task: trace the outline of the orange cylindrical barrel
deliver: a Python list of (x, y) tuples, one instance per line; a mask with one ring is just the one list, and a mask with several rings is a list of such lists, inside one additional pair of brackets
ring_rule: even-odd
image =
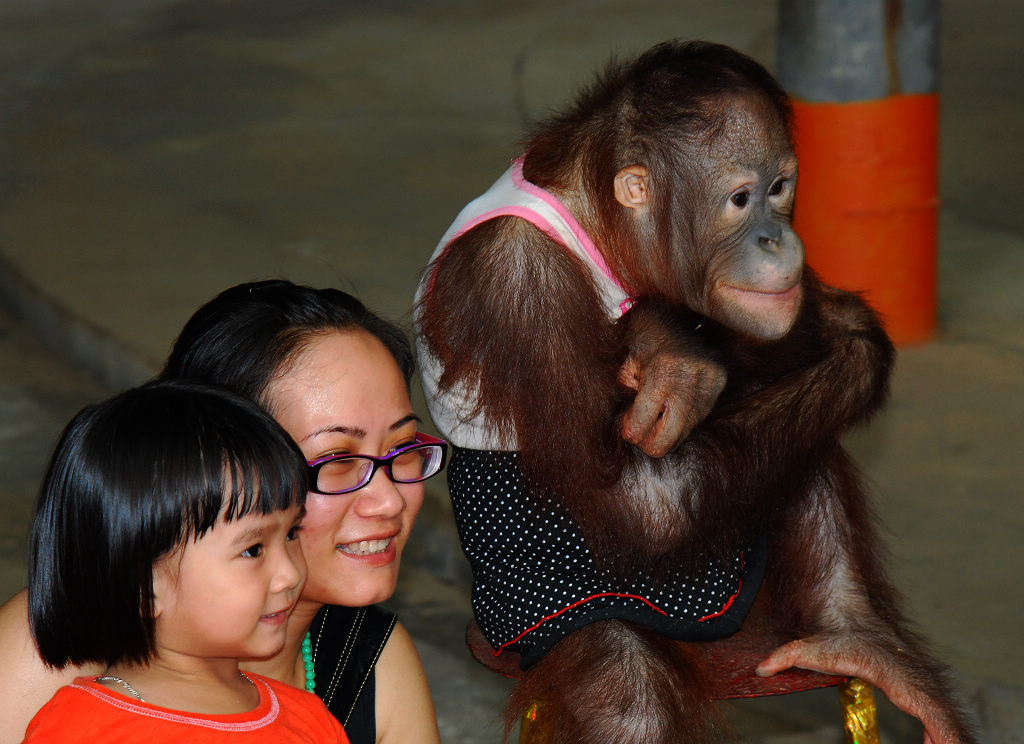
[(807, 261), (828, 284), (860, 292), (881, 315), (895, 343), (922, 343), (930, 337), (936, 324), (936, 258), (938, 197), (937, 162), (938, 95), (931, 94), (893, 96), (877, 100), (836, 103), (794, 101), (794, 130), (799, 169), (794, 226), (806, 246)]

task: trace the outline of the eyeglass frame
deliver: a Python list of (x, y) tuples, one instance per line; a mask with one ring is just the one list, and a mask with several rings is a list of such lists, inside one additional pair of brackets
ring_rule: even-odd
[[(390, 481), (395, 484), (403, 485), (423, 482), (440, 473), (446, 465), (449, 451), (449, 443), (442, 439), (425, 434), (418, 431), (414, 438), (414, 443), (397, 449), (383, 457), (357, 453), (331, 454), (306, 462), (309, 477), (308, 490), (313, 493), (329, 496), (353, 493), (369, 485), (379, 469), (383, 468)], [(357, 458), (372, 461), (373, 467), (367, 479), (361, 484), (348, 490), (327, 492), (319, 490), (317, 486), (320, 470), (324, 465), (341, 460)], [(396, 480), (393, 476), (391, 467), (395, 459), (408, 452), (426, 446), (441, 446), (441, 458), (437, 471), (427, 476), (413, 480)]]

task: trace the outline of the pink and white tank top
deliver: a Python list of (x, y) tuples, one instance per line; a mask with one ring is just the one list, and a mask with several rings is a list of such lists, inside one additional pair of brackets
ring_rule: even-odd
[[(431, 258), (432, 264), (453, 240), (484, 222), (501, 216), (514, 216), (528, 221), (579, 258), (590, 270), (601, 301), (610, 320), (617, 320), (629, 307), (632, 300), (612, 274), (599, 250), (564, 204), (549, 192), (525, 180), (522, 170), (522, 158), (518, 158), (486, 192), (469, 203), (459, 214), (440, 240)], [(419, 332), (419, 316), (415, 317), (417, 353), (425, 396), (434, 422), (444, 436), (455, 445), (473, 449), (496, 450), (516, 450), (516, 444), (513, 436), (501, 437), (483, 414), (469, 415), (475, 407), (476, 391), (461, 385), (443, 395), (439, 393), (438, 384), (442, 370), (440, 362), (434, 357)], [(430, 279), (429, 269), (421, 280), (416, 297), (417, 309)]]

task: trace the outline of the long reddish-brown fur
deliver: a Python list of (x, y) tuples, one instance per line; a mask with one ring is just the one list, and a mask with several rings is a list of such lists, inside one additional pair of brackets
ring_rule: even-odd
[[(583, 531), (596, 560), (621, 572), (659, 573), (669, 565), (688, 565), (725, 553), (767, 526), (771, 558), (757, 606), (767, 614), (760, 621), (795, 638), (825, 638), (839, 658), (864, 660), (914, 710), (935, 710), (953, 741), (975, 741), (954, 700), (946, 672), (904, 621), (896, 593), (884, 575), (876, 526), (859, 477), (839, 443), (839, 434), (870, 417), (884, 401), (894, 352), (875, 314), (857, 296), (825, 286), (807, 269), (802, 282), (804, 300), (793, 330), (776, 341), (756, 342), (694, 312), (694, 292), (704, 290), (731, 237), (718, 231), (708, 214), (707, 173), (716, 163), (698, 143), (715, 136), (741, 83), (775, 107), (781, 127), (789, 127), (783, 95), (761, 68), (715, 48), (703, 49), (710, 65), (723, 65), (721, 90), (688, 92), (674, 78), (669, 111), (640, 99), (635, 85), (680, 47), (668, 44), (631, 65), (615, 67), (567, 113), (541, 125), (527, 145), (524, 175), (564, 200), (637, 302), (618, 323), (606, 318), (589, 274), (577, 259), (531, 225), (509, 216), (488, 221), (456, 239), (431, 267), (430, 290), (422, 302), (421, 334), (443, 365), (442, 390), (464, 383), (478, 389), (480, 405), (498, 428), (515, 436), (526, 475), (564, 505)], [(706, 742), (715, 736), (699, 662), (680, 645), (623, 621), (602, 621), (573, 632), (525, 674), (508, 710), (512, 719), (529, 703), (542, 699), (559, 721), (560, 742)], [(633, 395), (618, 379), (628, 355), (654, 348), (713, 361), (728, 370), (728, 383), (712, 412), (677, 449), (655, 462), (624, 442), (619, 427)], [(650, 219), (640, 225), (621, 210), (607, 187), (621, 167), (637, 162), (650, 164), (654, 204)], [(639, 477), (670, 483), (678, 496), (666, 510), (634, 496)], [(667, 82), (643, 95), (665, 101)]]

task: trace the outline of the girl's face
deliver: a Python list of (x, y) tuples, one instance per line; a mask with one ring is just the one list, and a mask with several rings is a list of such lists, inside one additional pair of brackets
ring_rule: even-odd
[(295, 506), (265, 515), (254, 513), (227, 522), (220, 520), (200, 539), (186, 542), (181, 549), (162, 559), (154, 567), (154, 586), (157, 639), (161, 657), (170, 654), (207, 658), (238, 657), (255, 658), (269, 656), (279, 651), (285, 642), (286, 621), (299, 598), (305, 574), (305, 564), (297, 537), (302, 508)]
[[(296, 360), (293, 366), (267, 389), (272, 414), (297, 443), (308, 461), (336, 452), (381, 456), (413, 442), (418, 427), (402, 375), (387, 348), (366, 331), (335, 331), (316, 338)], [(387, 599), (394, 592), (401, 556), (423, 499), (424, 484), (393, 484), (384, 469), (380, 469), (363, 489), (340, 495), (307, 494), (305, 516), (299, 538), (308, 567), (308, 580), (302, 595), (303, 600), (360, 607)]]

